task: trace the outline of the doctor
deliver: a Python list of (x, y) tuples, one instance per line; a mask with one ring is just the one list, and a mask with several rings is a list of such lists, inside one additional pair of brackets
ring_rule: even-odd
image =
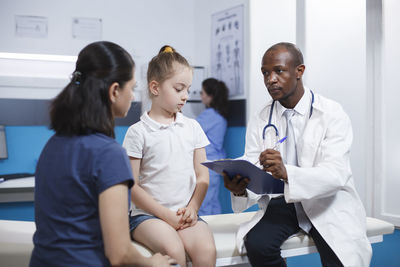
[[(254, 163), (258, 162), (264, 170), (270, 172), (276, 179), (276, 189), (284, 194), (258, 195), (245, 188), (249, 179), (237, 176), (231, 180), (225, 174), (224, 179), (225, 187), (232, 192), (232, 204), (234, 212), (240, 212), (257, 203), (260, 208), (254, 218), (240, 227), (237, 236), (237, 244), (240, 251), (247, 250), (248, 257), (252, 266), (287, 266), (280, 254), (280, 246), (287, 238), (301, 230), (308, 233), (315, 241), (323, 266), (369, 266), (371, 255), (371, 247), (366, 235), (366, 216), (364, 208), (356, 191), (350, 167), (350, 149), (352, 141), (352, 131), (350, 119), (339, 104), (313, 92), (303, 86), (302, 79), (305, 67), (302, 54), (296, 46), (290, 43), (278, 43), (269, 48), (263, 56), (261, 69), (265, 84), (272, 99), (260, 112), (250, 119), (246, 135), (245, 158)], [(288, 137), (281, 145), (275, 146), (284, 136)]]

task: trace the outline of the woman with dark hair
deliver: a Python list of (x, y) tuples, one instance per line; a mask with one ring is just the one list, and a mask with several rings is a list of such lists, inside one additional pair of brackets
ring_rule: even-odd
[[(228, 104), (228, 96), (229, 92), (224, 82), (212, 78), (208, 78), (202, 82), (201, 99), (206, 108), (196, 119), (199, 123), (208, 137), (210, 144), (206, 148), (207, 159), (212, 160), (225, 158), (226, 156), (223, 146), (225, 133), (227, 128)], [(207, 194), (199, 211), (199, 215), (208, 215), (221, 213), (221, 206), (219, 200), (219, 188), (221, 177), (220, 175), (210, 170), (209, 170), (210, 180)]]
[(35, 215), (36, 231), (33, 238), (34, 246), (30, 266), (113, 266), (117, 265), (148, 266), (169, 266), (176, 262), (170, 258), (157, 253), (152, 258), (145, 258), (132, 246), (129, 236), (128, 212), (130, 189), (134, 183), (128, 157), (125, 151), (114, 139), (114, 117), (125, 117), (133, 99), (132, 91), (136, 83), (134, 76), (134, 62), (126, 50), (116, 44), (102, 41), (90, 44), (80, 52), (71, 81), (55, 99), (52, 103), (50, 109), (51, 128), (56, 132), (46, 144), (41, 154), (37, 165), (35, 179)]

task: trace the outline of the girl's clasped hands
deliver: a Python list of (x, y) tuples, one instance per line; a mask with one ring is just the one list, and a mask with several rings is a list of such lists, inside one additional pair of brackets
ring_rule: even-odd
[(188, 207), (178, 209), (177, 213), (176, 211), (177, 216), (180, 216), (180, 218), (177, 230), (182, 230), (188, 227), (195, 225), (197, 222), (197, 212), (193, 207), (187, 206)]

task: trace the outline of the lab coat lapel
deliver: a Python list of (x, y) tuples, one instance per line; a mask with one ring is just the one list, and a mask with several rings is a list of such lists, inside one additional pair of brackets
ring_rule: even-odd
[(297, 148), (298, 156), (298, 163), (300, 167), (312, 167), (316, 160), (320, 146), (319, 145), (323, 138), (324, 134), (326, 128), (324, 124), (323, 117), (320, 111), (314, 109), (314, 111), (310, 119), (309, 119), (301, 137), (298, 140)]

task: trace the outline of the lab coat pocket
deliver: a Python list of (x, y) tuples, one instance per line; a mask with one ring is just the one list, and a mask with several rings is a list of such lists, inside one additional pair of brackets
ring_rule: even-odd
[(300, 167), (310, 167), (315, 166), (316, 163), (320, 154), (321, 147), (320, 146), (324, 135), (324, 131), (323, 124), (318, 120), (310, 120), (308, 126), (303, 132), (301, 142), (299, 142), (299, 146), (297, 147), (299, 163)]
[(320, 144), (319, 140), (305, 140), (300, 146), (299, 144), (298, 151), (299, 165), (302, 167), (310, 167), (314, 166), (315, 163), (320, 149)]

